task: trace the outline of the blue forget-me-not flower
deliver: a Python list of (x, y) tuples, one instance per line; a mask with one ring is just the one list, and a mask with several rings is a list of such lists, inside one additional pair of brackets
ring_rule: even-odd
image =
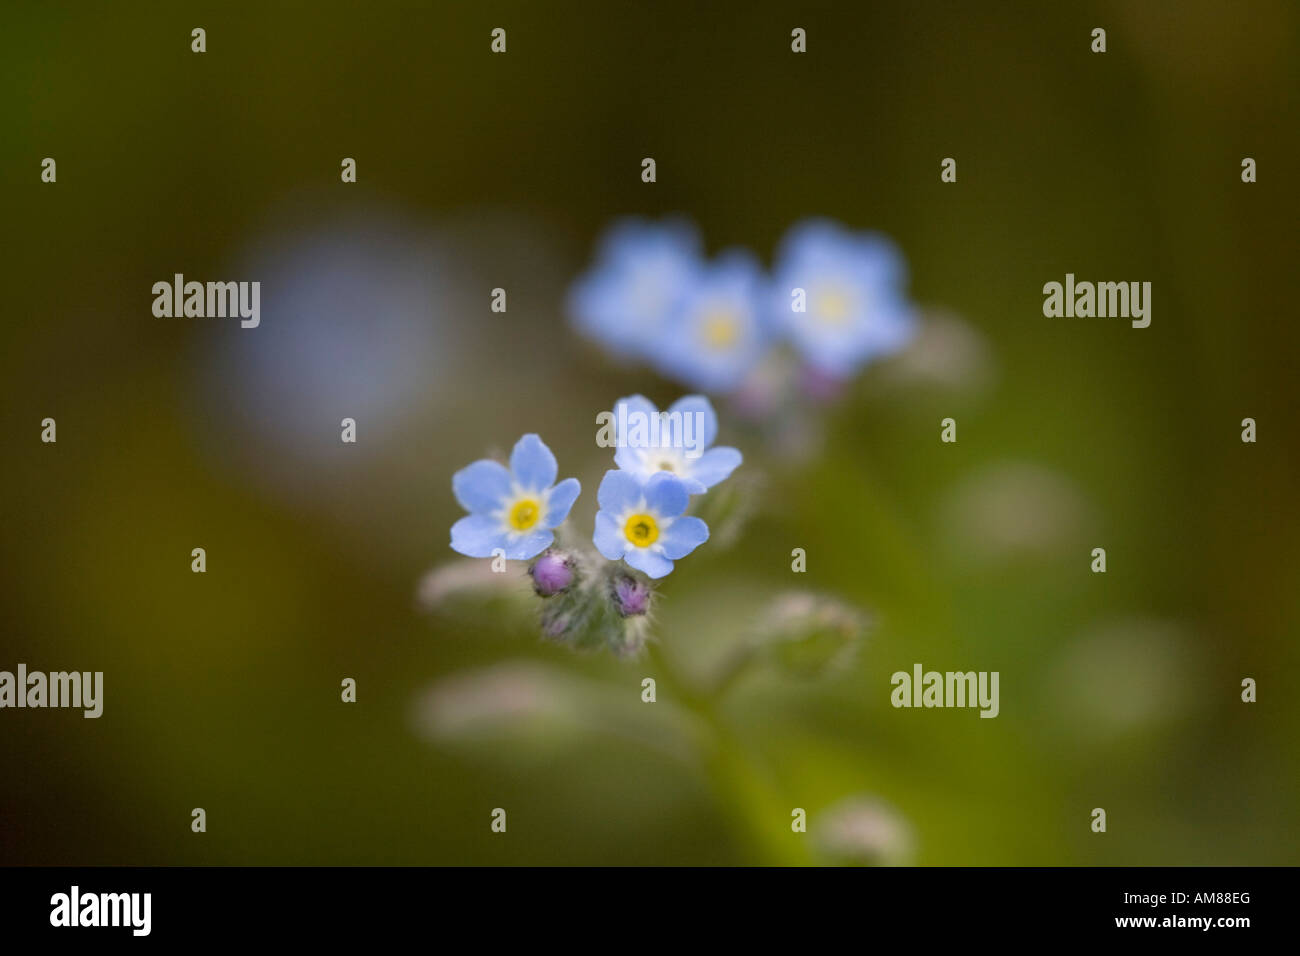
[(692, 287), (701, 268), (699, 238), (693, 227), (681, 220), (654, 223), (639, 219), (626, 219), (615, 224), (601, 241), (594, 266), (576, 281), (569, 294), (568, 310), (577, 329), (621, 357), (647, 357), (685, 292)]
[(728, 477), (744, 461), (741, 452), (733, 447), (711, 447), (717, 436), (718, 426), (716, 413), (708, 399), (700, 395), (687, 396), (677, 401), (665, 413), (660, 413), (654, 404), (639, 394), (617, 400), (613, 413), (614, 440), (616, 444), (615, 465), (643, 481), (660, 472), (670, 473), (681, 481), (689, 494), (699, 494)]
[[(847, 377), (863, 363), (903, 349), (915, 333), (916, 319), (905, 292), (906, 268), (901, 254), (887, 238), (873, 233), (853, 233), (828, 220), (813, 220), (795, 225), (785, 237), (778, 252), (771, 295), (773, 321), (811, 366), (834, 377)], [(797, 289), (804, 289), (804, 300), (800, 304)]]
[(482, 459), (455, 473), (452, 483), (456, 500), (471, 514), (456, 521), (451, 530), (451, 547), (460, 553), (473, 558), (492, 557), (495, 550), (501, 549), (506, 559), (519, 560), (531, 559), (550, 546), (554, 539), (553, 529), (565, 519), (580, 491), (578, 479), (570, 478), (556, 484), (558, 468), (554, 455), (536, 434), (526, 434), (517, 442), (511, 454), (509, 469), (494, 460)]
[(760, 360), (769, 342), (765, 325), (765, 280), (757, 260), (747, 252), (731, 251), (701, 269), (694, 282), (684, 289), (676, 308), (659, 336), (650, 344), (652, 360), (660, 372), (691, 387), (721, 395), (736, 390)]
[(674, 560), (681, 559), (709, 538), (707, 525), (697, 517), (684, 515), (690, 496), (684, 483), (669, 472), (659, 472), (643, 480), (626, 471), (612, 470), (606, 472), (597, 493), (600, 511), (596, 515), (593, 541), (598, 551), (607, 559), (615, 561), (622, 557), (628, 565), (657, 580), (673, 571)]

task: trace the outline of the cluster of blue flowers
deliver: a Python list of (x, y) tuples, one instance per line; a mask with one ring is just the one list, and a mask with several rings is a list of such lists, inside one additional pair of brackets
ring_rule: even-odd
[(726, 395), (742, 387), (772, 349), (788, 343), (812, 372), (836, 380), (848, 379), (863, 364), (902, 349), (916, 332), (914, 310), (906, 294), (906, 264), (890, 240), (876, 234), (851, 232), (828, 220), (809, 220), (793, 227), (780, 244), (772, 274), (766, 275), (753, 255), (741, 250), (726, 251), (710, 262), (702, 257), (698, 235), (691, 225), (677, 219), (659, 223), (633, 219), (618, 222), (601, 241), (593, 267), (572, 287), (567, 308), (577, 329), (620, 357), (644, 360), (665, 376), (707, 392)]
[[(697, 395), (681, 399), (663, 415), (644, 397), (637, 395), (618, 400), (612, 417), (615, 422), (654, 423), (633, 434), (615, 433), (615, 469), (606, 472), (597, 493), (598, 505), (593, 540), (596, 550), (609, 561), (621, 560), (651, 578), (662, 578), (672, 571), (675, 563), (707, 540), (710, 532), (702, 519), (685, 514), (692, 495), (701, 494), (730, 475), (743, 462), (739, 450), (712, 446), (717, 434), (717, 417), (707, 398)], [(554, 455), (535, 433), (522, 436), (512, 451), (509, 468), (489, 458), (477, 461), (454, 474), (452, 484), (456, 499), (468, 513), (451, 528), (451, 548), (469, 557), (529, 560), (552, 548), (555, 529), (565, 520), (582, 489), (574, 477), (557, 483), (558, 466)], [(566, 589), (571, 579), (572, 564), (563, 559), (542, 565), (533, 575), (541, 593)]]

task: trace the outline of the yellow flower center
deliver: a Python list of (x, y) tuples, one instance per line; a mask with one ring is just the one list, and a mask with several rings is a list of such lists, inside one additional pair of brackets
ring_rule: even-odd
[(630, 542), (638, 547), (647, 547), (654, 543), (659, 536), (659, 529), (655, 518), (648, 514), (634, 514), (628, 518), (624, 529), (625, 535)]
[(517, 531), (525, 531), (537, 524), (541, 516), (540, 506), (537, 500), (529, 498), (524, 498), (515, 503), (509, 512), (509, 523)]
[(700, 328), (700, 336), (704, 344), (711, 349), (722, 351), (734, 345), (740, 336), (740, 323), (734, 313), (727, 311), (719, 310), (708, 315), (702, 320)]
[(851, 296), (843, 289), (837, 285), (822, 290), (817, 298), (816, 313), (819, 320), (826, 324), (835, 326), (842, 325), (848, 317), (852, 304)]

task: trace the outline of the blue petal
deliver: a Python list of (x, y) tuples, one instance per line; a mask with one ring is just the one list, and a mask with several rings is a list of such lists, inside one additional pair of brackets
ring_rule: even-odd
[(628, 412), (636, 411), (653, 415), (658, 413), (657, 406), (646, 397), (638, 393), (618, 399), (614, 404), (614, 412), (617, 418), (619, 414), (619, 406), (627, 406)]
[(708, 490), (708, 486), (703, 482), (692, 475), (679, 475), (679, 479), (689, 495), (695, 495), (702, 494)]
[(460, 519), (452, 526), (450, 547), (454, 550), (469, 557), (482, 558), (492, 557), (494, 549), (507, 549), (507, 536), (499, 521), (484, 515), (470, 515)]
[(683, 421), (690, 415), (698, 417), (698, 429), (693, 422), (688, 433), (699, 449), (708, 449), (717, 438), (718, 425), (716, 413), (708, 399), (702, 395), (685, 396), (673, 404), (669, 410), (671, 412), (681, 412)]
[[(649, 451), (645, 442), (641, 441), (642, 436), (648, 440), (650, 418), (659, 414), (656, 406), (640, 394), (621, 398), (615, 402), (613, 407), (616, 448), (614, 459), (620, 469), (636, 472), (644, 469), (644, 460)], [(639, 442), (635, 445), (628, 445), (628, 433), (633, 431), (631, 424), (639, 416), (642, 424), (635, 429)], [(629, 428), (621, 429), (619, 423), (627, 424)]]
[(879, 233), (863, 233), (856, 237), (852, 249), (854, 262), (862, 279), (874, 284), (897, 285), (905, 283), (907, 279), (907, 268), (903, 256), (894, 242)]
[(626, 562), (632, 567), (643, 572), (652, 578), (661, 578), (673, 570), (673, 562), (649, 549), (633, 547), (629, 549), (625, 557)]
[(504, 466), (497, 462), (487, 459), (481, 459), (455, 473), (452, 483), (454, 495), (461, 506), (472, 513), (487, 513), (498, 509), (502, 500), (510, 493), (510, 474)]
[(662, 546), (664, 556), (674, 560), (684, 557), (701, 544), (708, 540), (709, 530), (704, 521), (695, 516), (686, 516), (677, 519), (665, 530), (658, 543)]
[(582, 332), (603, 343), (608, 349), (625, 357), (644, 354), (673, 308), (694, 281), (698, 268), (698, 239), (693, 228), (681, 222), (650, 223), (642, 220), (624, 220), (611, 229), (600, 242), (594, 266), (572, 287), (567, 301), (573, 322)]
[(570, 291), (567, 307), (574, 324), (579, 331), (601, 343), (614, 354), (628, 359), (639, 350), (638, 329), (633, 317), (620, 314), (617, 309), (610, 306), (610, 297), (617, 293), (610, 290), (611, 278), (602, 274), (593, 274), (579, 279)]
[(596, 514), (593, 542), (599, 552), (606, 558), (610, 560), (615, 560), (622, 557), (628, 543), (616, 520), (606, 512), (602, 511)]
[(917, 322), (915, 314), (905, 303), (899, 302), (889, 306), (882, 306), (876, 313), (866, 338), (868, 348), (873, 354), (886, 355), (899, 351), (909, 343), (917, 331)]
[(612, 224), (602, 236), (598, 247), (600, 257), (618, 260), (642, 256), (654, 251), (667, 252), (680, 256), (684, 259), (698, 255), (700, 241), (698, 233), (693, 224), (683, 218), (671, 217), (657, 222), (634, 217), (625, 217)]
[(553, 528), (560, 524), (567, 516), (574, 502), (579, 495), (581, 488), (580, 484), (576, 478), (568, 478), (556, 485), (549, 493), (548, 509), (543, 522), (548, 527)]
[(643, 448), (637, 448), (621, 445), (615, 450), (614, 461), (619, 469), (635, 473), (640, 473), (647, 470), (647, 458), (650, 450)]
[(715, 448), (712, 448), (693, 463), (691, 470), (690, 477), (697, 480), (706, 488), (711, 487), (728, 477), (744, 460), (740, 450), (725, 446)]
[(550, 487), (556, 480), (558, 469), (556, 459), (549, 449), (536, 434), (526, 434), (517, 442), (511, 454), (510, 469), (515, 479), (523, 488), (534, 491), (540, 491)]
[[(621, 398), (614, 404), (615, 427), (617, 444), (620, 448), (626, 446), (628, 435), (619, 429), (620, 424), (626, 422), (629, 426), (626, 432), (632, 432), (634, 427), (639, 439), (642, 435), (648, 439), (650, 432), (650, 421), (659, 414), (656, 406), (642, 395), (637, 395)], [(631, 424), (640, 418), (640, 423), (635, 426)], [(633, 447), (644, 448), (646, 444), (639, 444)]]
[(505, 546), (505, 558), (512, 560), (528, 560), (539, 554), (551, 545), (554, 540), (554, 534), (548, 530), (541, 530), (516, 538)]
[(756, 296), (752, 304), (747, 301), (737, 305), (742, 330), (737, 340), (725, 348), (702, 347), (700, 337), (703, 330), (701, 324), (707, 312), (694, 299), (690, 306), (680, 309), (658, 340), (650, 357), (654, 365), (664, 376), (704, 391), (723, 394), (736, 390), (762, 359), (767, 343), (767, 333), (755, 311), (763, 307)]
[(637, 505), (642, 497), (642, 486), (640, 481), (629, 472), (610, 470), (605, 474), (597, 493), (598, 503), (601, 510), (619, 514)]
[(814, 258), (827, 249), (838, 249), (843, 243), (847, 233), (838, 224), (829, 219), (817, 217), (803, 220), (791, 226), (781, 241), (777, 253), (778, 262), (791, 258), (799, 259)]
[(689, 499), (689, 493), (684, 483), (670, 472), (660, 471), (651, 476), (645, 485), (644, 492), (647, 504), (651, 511), (662, 517), (675, 517), (685, 512)]

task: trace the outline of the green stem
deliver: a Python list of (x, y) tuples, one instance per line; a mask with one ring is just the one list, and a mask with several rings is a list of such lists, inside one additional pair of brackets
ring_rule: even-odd
[(746, 748), (728, 727), (717, 706), (718, 699), (751, 656), (747, 649), (742, 659), (730, 659), (707, 690), (686, 679), (657, 644), (651, 643), (648, 650), (650, 658), (664, 677), (670, 694), (705, 722), (711, 733), (704, 743), (706, 772), (719, 807), (736, 828), (738, 838), (746, 850), (753, 848), (758, 854), (758, 862), (770, 865), (801, 865), (811, 862), (805, 836), (790, 831), (792, 807), (788, 806), (771, 779), (746, 754)]

